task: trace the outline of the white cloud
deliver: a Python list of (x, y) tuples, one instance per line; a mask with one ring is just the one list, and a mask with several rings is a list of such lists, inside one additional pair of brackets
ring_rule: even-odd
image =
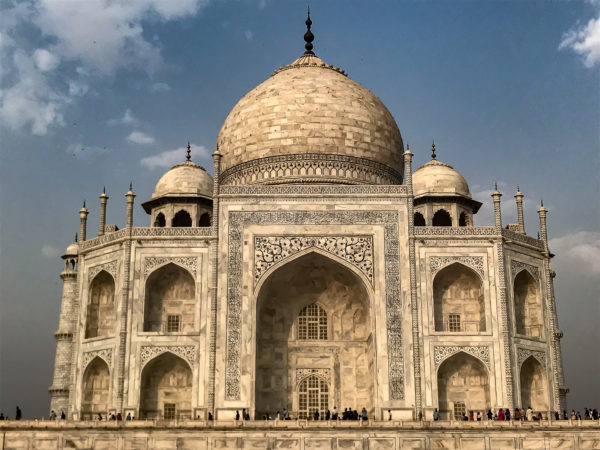
[(58, 66), (59, 62), (59, 58), (52, 53), (45, 49), (37, 49), (33, 54), (33, 58), (38, 69), (42, 72), (48, 72), (54, 70)]
[[(0, 51), (2, 86), (0, 90), (0, 123), (14, 130), (30, 128), (34, 134), (45, 135), (52, 126), (64, 125), (63, 117), (67, 108), (75, 100), (88, 92), (91, 77), (101, 77), (114, 74), (120, 69), (137, 70), (151, 74), (161, 66), (160, 41), (144, 37), (144, 24), (148, 21), (168, 22), (195, 15), (209, 0), (180, 0), (174, 1), (152, 0), (88, 0), (82, 1), (22, 0), (3, 8), (0, 17)], [(32, 26), (50, 44), (45, 48), (34, 48)]]
[(127, 137), (127, 141), (138, 144), (142, 145), (151, 144), (155, 142), (155, 138), (143, 132), (139, 131), (132, 131)]
[(127, 108), (124, 113), (122, 117), (108, 120), (107, 124), (111, 126), (120, 125), (135, 125), (139, 124), (139, 120), (135, 117), (129, 108)]
[(42, 246), (41, 251), (43, 255), (49, 258), (53, 258), (58, 256), (61, 254), (60, 253), (59, 249), (53, 246), (46, 244)]
[(171, 88), (167, 83), (161, 82), (157, 82), (159, 83), (154, 83), (151, 87), (151, 91), (155, 93), (163, 93), (168, 92), (172, 89)]
[(248, 40), (252, 40), (254, 35), (253, 36), (253, 32), (250, 30), (246, 30), (244, 34), (245, 34), (245, 38)]
[(596, 7), (597, 11), (598, 17), (590, 19), (586, 25), (579, 25), (565, 33), (562, 38), (559, 49), (570, 48), (582, 57), (585, 66), (590, 68), (597, 64), (600, 64), (600, 2), (597, 0), (589, 1)]
[[(187, 149), (187, 147), (182, 147), (167, 151), (148, 157), (143, 158), (140, 164), (150, 170), (153, 170), (159, 168), (167, 169), (175, 165), (184, 161)], [(209, 151), (203, 146), (192, 144), (190, 145), (192, 158), (197, 161), (208, 158), (210, 155)]]
[(582, 274), (596, 276), (600, 274), (600, 232), (581, 231), (564, 235), (550, 240), (549, 243), (550, 250), (557, 255), (557, 263), (564, 267)]

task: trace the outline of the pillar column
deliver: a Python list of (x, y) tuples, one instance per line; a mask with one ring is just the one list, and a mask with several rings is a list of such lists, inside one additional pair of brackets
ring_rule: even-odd
[(520, 233), (525, 234), (524, 218), (523, 209), (523, 195), (518, 186), (517, 187), (517, 193), (514, 195), (517, 207), (517, 212), (519, 229)]
[(99, 227), (98, 236), (102, 236), (105, 232), (106, 212), (107, 201), (109, 197), (107, 196), (105, 192), (105, 188), (103, 188), (103, 192), (100, 196), (100, 214)]
[(79, 210), (80, 222), (80, 231), (79, 235), (80, 239), (80, 242), (84, 242), (86, 239), (87, 217), (89, 213), (89, 212), (86, 208), (86, 204), (84, 200), (83, 205), (83, 207)]
[(491, 195), (493, 199), (494, 205), (494, 209), (495, 227), (497, 232), (501, 232), (502, 227), (501, 212), (501, 198), (502, 194), (498, 191), (497, 187), (497, 183), (495, 183), (495, 189)]

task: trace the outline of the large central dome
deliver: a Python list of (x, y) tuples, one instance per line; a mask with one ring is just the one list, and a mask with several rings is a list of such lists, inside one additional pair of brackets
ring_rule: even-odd
[(327, 64), (309, 51), (290, 65), (276, 70), (269, 78), (243, 97), (226, 118), (218, 137), (218, 147), (221, 155), (222, 184), (286, 183), (402, 184), (403, 158), (403, 145), (400, 132), (392, 116), (383, 103), (371, 92), (359, 84), (349, 79), (343, 71)]

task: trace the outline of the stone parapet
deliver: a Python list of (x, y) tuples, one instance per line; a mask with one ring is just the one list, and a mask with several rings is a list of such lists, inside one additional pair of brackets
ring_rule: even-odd
[(199, 449), (241, 449), (245, 448), (262, 449), (286, 448), (291, 449), (418, 449), (441, 448), (464, 449), (507, 449), (524, 448), (547, 449), (600, 449), (600, 421), (586, 421), (485, 422), (373, 421), (366, 422), (350, 421), (329, 422), (297, 421), (232, 421), (134, 421), (125, 422), (9, 421), (0, 424), (1, 437), (5, 449), (43, 448), (148, 449), (192, 448)]

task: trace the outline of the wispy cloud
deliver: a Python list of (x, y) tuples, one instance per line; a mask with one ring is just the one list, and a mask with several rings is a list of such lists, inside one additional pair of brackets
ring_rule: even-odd
[(252, 40), (254, 35), (254, 33), (250, 30), (249, 29), (244, 32), (244, 33), (246, 40)]
[(41, 253), (48, 258), (54, 258), (60, 255), (60, 251), (58, 248), (51, 245), (47, 244), (43, 245), (41, 249)]
[(166, 83), (162, 82), (158, 82), (153, 84), (152, 83), (151, 90), (153, 93), (165, 93), (170, 91), (171, 89), (170, 85)]
[(139, 131), (133, 131), (126, 137), (127, 141), (138, 144), (143, 145), (151, 144), (155, 142), (155, 138), (143, 132)]
[(549, 240), (550, 249), (557, 254), (557, 262), (581, 274), (592, 276), (598, 276), (600, 273), (600, 232), (582, 231), (571, 233)]
[(600, 1), (596, 0), (590, 0), (589, 3), (593, 4), (596, 10), (596, 17), (591, 19), (585, 25), (579, 24), (564, 34), (558, 49), (560, 50), (567, 48), (571, 49), (581, 56), (586, 67), (590, 68), (600, 63)]
[[(167, 151), (148, 157), (143, 158), (141, 161), (142, 166), (150, 170), (161, 168), (162, 169), (167, 169), (175, 165), (184, 161), (187, 148), (185, 147), (181, 147)], [(206, 160), (210, 155), (209, 151), (203, 146), (194, 144), (190, 144), (193, 160), (198, 161)]]
[(120, 125), (135, 125), (139, 124), (139, 120), (135, 117), (129, 108), (127, 108), (122, 117), (118, 118), (114, 118), (107, 121), (107, 124), (111, 126)]
[[(0, 17), (0, 58), (2, 65), (0, 72), (3, 82), (0, 92), (0, 124), (13, 130), (28, 130), (37, 135), (45, 135), (52, 127), (64, 125), (64, 115), (68, 107), (87, 92), (92, 79), (112, 76), (121, 68), (153, 74), (162, 64), (159, 40), (147, 38), (144, 34), (144, 23), (149, 19), (167, 22), (195, 15), (209, 0), (189, 0), (167, 1), (145, 0), (111, 2), (103, 0), (91, 0), (72, 2), (49, 0), (29, 0), (13, 3), (3, 8)], [(49, 43), (42, 48), (35, 48), (31, 31), (32, 26)]]

